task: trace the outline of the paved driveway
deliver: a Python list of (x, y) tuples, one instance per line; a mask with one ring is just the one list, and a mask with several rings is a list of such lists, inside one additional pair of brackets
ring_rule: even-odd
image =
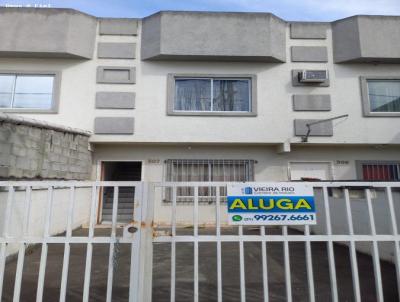
[[(199, 243), (199, 281), (200, 301), (217, 301), (217, 285), (216, 243)], [(239, 247), (238, 243), (222, 243), (222, 249), (223, 301), (240, 301)], [(176, 301), (193, 301), (193, 244), (177, 243), (176, 293)], [(154, 244), (153, 287), (153, 301), (169, 301), (170, 271), (170, 244)], [(246, 301), (262, 301), (261, 247), (259, 243), (245, 243), (246, 283)], [(269, 243), (267, 247), (268, 257), (268, 273), (270, 293), (270, 301), (285, 301), (285, 282), (283, 258), (283, 245), (279, 243)], [(90, 301), (105, 301), (109, 249), (108, 245), (94, 244), (90, 297)], [(293, 301), (308, 301), (307, 281), (304, 243), (290, 243)], [(317, 301), (330, 302), (330, 287), (326, 243), (312, 243), (313, 264)], [(45, 280), (44, 301), (58, 301), (64, 246), (60, 244), (51, 244), (49, 248)], [(76, 244), (71, 246), (71, 254), (69, 270), (67, 301), (81, 301), (84, 276), (86, 245)], [(119, 253), (116, 259), (115, 275), (113, 290), (113, 301), (128, 301), (129, 285), (130, 245), (119, 245)], [(351, 272), (348, 247), (339, 245), (334, 245), (339, 291), (339, 301), (353, 301)], [(21, 295), (21, 301), (35, 301), (36, 290), (41, 248), (37, 246), (26, 253)], [(358, 253), (362, 301), (376, 301), (371, 257)], [(385, 301), (398, 301), (395, 270), (393, 264), (381, 262)], [(7, 262), (4, 282), (3, 301), (12, 301), (16, 259)], [(97, 229), (95, 234), (102, 235), (109, 233), (108, 229)], [(81, 228), (73, 233), (78, 236), (88, 231)]]

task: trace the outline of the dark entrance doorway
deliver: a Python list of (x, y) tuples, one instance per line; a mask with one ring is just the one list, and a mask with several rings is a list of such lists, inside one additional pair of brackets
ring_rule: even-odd
[[(102, 180), (107, 181), (141, 181), (142, 167), (142, 162), (102, 162)], [(120, 187), (118, 197), (118, 208), (117, 223), (125, 223), (131, 221), (133, 218), (135, 187)], [(102, 194), (102, 207), (101, 222), (106, 223), (112, 221), (112, 215), (114, 192), (113, 187), (105, 187)]]

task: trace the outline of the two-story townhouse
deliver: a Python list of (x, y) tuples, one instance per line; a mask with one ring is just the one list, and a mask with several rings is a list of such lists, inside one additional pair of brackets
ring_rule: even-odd
[[(268, 13), (232, 13), (163, 11), (141, 19), (96, 18), (71, 9), (18, 9), (0, 8), (0, 108), (2, 112), (80, 129), (91, 132), (90, 143), (93, 159), (93, 180), (189, 181), (282, 181), (312, 178), (327, 180), (400, 180), (400, 16), (355, 16), (331, 22), (289, 22)], [(184, 201), (193, 194), (190, 190), (180, 190), (178, 198)], [(206, 201), (213, 192), (205, 189), (200, 193)]]

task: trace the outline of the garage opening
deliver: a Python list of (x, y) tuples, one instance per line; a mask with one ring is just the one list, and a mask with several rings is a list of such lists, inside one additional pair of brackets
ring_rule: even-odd
[[(142, 162), (102, 162), (102, 180), (107, 181), (141, 181), (142, 167)], [(118, 202), (117, 223), (125, 223), (131, 221), (133, 218), (135, 187), (119, 187)], [(113, 187), (104, 187), (102, 194), (102, 202), (101, 223), (110, 223), (112, 220), (112, 215), (114, 192)]]

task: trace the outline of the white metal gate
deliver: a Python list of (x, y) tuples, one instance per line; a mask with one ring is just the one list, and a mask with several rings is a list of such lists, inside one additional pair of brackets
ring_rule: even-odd
[[(320, 260), (314, 245), (323, 246), (326, 253), (329, 281), (324, 285), (329, 294), (321, 298), (328, 301), (343, 301), (343, 259), (334, 253), (338, 246), (348, 254), (352, 301), (365, 301), (363, 288), (369, 287), (373, 289), (373, 297), (367, 297), (373, 301), (395, 301), (399, 299), (400, 278), (399, 261), (400, 183), (362, 182), (324, 182), (308, 183), (314, 186), (317, 203), (317, 225), (292, 228), (286, 227), (260, 227), (249, 229), (245, 227), (229, 227), (226, 222), (226, 182), (151, 183), (135, 182), (22, 182), (0, 182), (0, 299), (19, 301), (25, 265), (31, 265), (23, 259), (28, 259), (27, 248), (31, 245), (41, 245), (40, 259), (37, 280), (36, 301), (42, 301), (45, 289), (45, 279), (49, 245), (63, 244), (61, 281), (59, 293), (53, 300), (65, 301), (68, 296), (68, 278), (71, 246), (78, 244), (86, 245), (85, 265), (81, 268), (84, 280), (81, 296), (83, 301), (89, 301), (93, 274), (92, 257), (96, 243), (109, 245), (107, 281), (104, 287), (104, 301), (118, 301), (113, 297), (114, 263), (117, 246), (122, 243), (130, 245), (129, 278), (129, 301), (188, 300), (200, 301), (205, 299), (203, 288), (204, 278), (202, 268), (206, 262), (215, 263), (206, 274), (216, 274), (215, 287), (208, 289), (209, 301), (273, 301), (276, 284), (269, 272), (275, 269), (282, 272), (285, 301), (314, 301), (321, 300), (320, 272), (315, 266)], [(102, 187), (114, 187), (113, 217), (109, 235), (96, 235), (96, 217), (98, 213), (98, 198)], [(132, 222), (125, 229), (123, 234), (117, 226), (118, 188), (127, 186), (135, 187), (135, 208)], [(293, 261), (292, 244), (304, 245), (304, 254), (297, 255), (296, 261), (304, 262), (306, 295), (299, 300), (293, 287), (294, 267), (297, 263)], [(237, 266), (238, 288), (230, 293), (226, 289), (226, 278), (232, 277), (225, 272), (224, 260), (227, 256), (224, 244), (237, 243), (238, 262), (230, 262), (230, 266)], [(255, 260), (260, 269), (260, 291), (256, 293), (249, 289), (247, 268), (251, 265), (247, 259), (250, 243), (259, 246), (260, 252)], [(186, 260), (183, 264), (191, 267), (190, 278), (185, 275), (185, 283), (193, 285), (183, 298), (180, 286), (182, 279), (177, 277), (182, 255)], [(9, 275), (6, 264), (10, 261), (16, 261), (15, 278), (12, 288), (4, 289), (5, 277)], [(282, 265), (275, 268), (271, 266), (270, 258), (275, 244), (282, 246)], [(160, 285), (156, 274), (165, 273), (166, 261), (168, 268), (168, 292), (154, 293)], [(394, 269), (395, 290), (388, 295), (384, 281), (392, 262)], [(365, 281), (364, 268), (359, 263), (371, 258), (372, 278)], [(203, 244), (215, 244), (215, 250), (209, 250), (206, 259), (200, 257)], [(154, 258), (162, 245), (166, 245), (169, 257)], [(74, 230), (83, 224), (89, 229), (86, 235), (76, 235)], [(7, 253), (16, 252), (16, 258), (6, 259)], [(190, 244), (190, 249), (183, 249), (183, 244)], [(5, 292), (12, 293), (10, 297), (5, 296)]]
[[(245, 258), (246, 252), (245, 243), (255, 242), (261, 244), (261, 258), (259, 262), (262, 267), (262, 292), (253, 301), (275, 301), (271, 295), (267, 256), (271, 245), (278, 242), (283, 244), (283, 266), (286, 301), (316, 301), (316, 297), (322, 298), (316, 290), (313, 262), (319, 259), (314, 259), (311, 247), (313, 243), (326, 243), (330, 294), (322, 297), (324, 301), (342, 301), (338, 286), (342, 280), (337, 275), (337, 269), (342, 259), (335, 257), (334, 247), (337, 243), (347, 248), (350, 260), (350, 270), (352, 285), (352, 296), (349, 300), (360, 301), (384, 301), (384, 293), (380, 258), (394, 262), (398, 289), (400, 277), (399, 262), (400, 256), (398, 227), (400, 212), (399, 183), (357, 182), (323, 182), (309, 183), (314, 187), (317, 200), (317, 225), (297, 227), (293, 230), (287, 226), (277, 227), (281, 230), (277, 233), (270, 232), (270, 227), (257, 227), (256, 233), (246, 234), (244, 226), (238, 226), (235, 234), (223, 234), (223, 230), (227, 227), (225, 195), (226, 191), (226, 183), (199, 183), (191, 182), (183, 183), (176, 182), (154, 184), (151, 198), (156, 202), (149, 212), (154, 214), (151, 220), (155, 222), (152, 244), (147, 247), (148, 252), (158, 243), (166, 243), (170, 245), (170, 301), (176, 301), (178, 291), (176, 287), (176, 270), (178, 243), (192, 243), (193, 275), (193, 287), (191, 300), (199, 301), (199, 264), (207, 260), (199, 259), (199, 244), (214, 242), (217, 248), (214, 256), (217, 260), (215, 269), (217, 273), (216, 296), (212, 301), (249, 301), (246, 292), (246, 265)], [(236, 298), (223, 296), (223, 269), (222, 265), (223, 251), (222, 244), (229, 242), (238, 243), (240, 287)], [(290, 260), (290, 247), (291, 243), (304, 243), (305, 247), (304, 259), (308, 292), (307, 297), (295, 298), (291, 279), (293, 264)], [(360, 274), (358, 260), (364, 253), (371, 256), (374, 282), (364, 286), (375, 288), (375, 296), (363, 297), (360, 287)], [(215, 233), (200, 234), (200, 226), (215, 228)], [(204, 218), (205, 207), (213, 207), (213, 217)], [(399, 298), (398, 293), (387, 297), (387, 301), (397, 301)], [(192, 224), (193, 231), (177, 233), (179, 229), (184, 229)], [(165, 212), (170, 207), (170, 223), (166, 223)], [(393, 250), (388, 252), (386, 243), (393, 244)], [(150, 301), (151, 287), (150, 287), (145, 301)], [(371, 249), (366, 248), (365, 244), (371, 244)], [(386, 213), (381, 209), (386, 205)], [(153, 261), (149, 253), (148, 261)], [(150, 277), (146, 282), (150, 284)]]
[[(16, 245), (18, 252), (12, 301), (20, 301), (21, 284), (23, 273), (26, 250), (29, 245), (41, 245), (40, 265), (37, 280), (36, 298), (30, 297), (30, 300), (43, 301), (43, 295), (49, 244), (64, 244), (63, 260), (59, 297), (53, 297), (53, 301), (66, 301), (71, 246), (75, 244), (86, 244), (85, 266), (82, 270), (84, 281), (82, 292), (82, 301), (89, 301), (89, 295), (93, 273), (92, 261), (93, 249), (93, 244), (105, 244), (109, 245), (107, 284), (104, 296), (106, 301), (112, 301), (112, 288), (114, 273), (113, 265), (116, 245), (125, 243), (131, 245), (131, 250), (129, 286), (129, 301), (140, 301), (138, 288), (139, 282), (139, 253), (141, 229), (141, 222), (142, 202), (145, 198), (142, 182), (66, 182), (62, 181), (50, 182), (0, 182), (1, 235), (0, 240), (0, 301), (2, 296), (5, 272), (6, 257), (8, 253), (15, 252)], [(106, 187), (112, 187), (114, 191), (112, 222), (110, 226), (110, 233), (105, 236), (95, 235), (95, 227), (97, 219), (100, 190)], [(135, 208), (132, 221), (125, 230), (123, 234), (117, 234), (117, 224), (118, 192), (120, 187), (135, 187)], [(87, 227), (88, 231), (85, 235), (74, 235), (72, 230), (82, 224)], [(36, 216), (41, 216), (44, 221), (39, 225)], [(6, 301), (11, 300), (11, 297), (2, 297)], [(65, 217), (63, 225), (58, 221)], [(77, 193), (78, 189), (82, 196), (78, 198)], [(61, 208), (64, 204), (65, 208)]]

